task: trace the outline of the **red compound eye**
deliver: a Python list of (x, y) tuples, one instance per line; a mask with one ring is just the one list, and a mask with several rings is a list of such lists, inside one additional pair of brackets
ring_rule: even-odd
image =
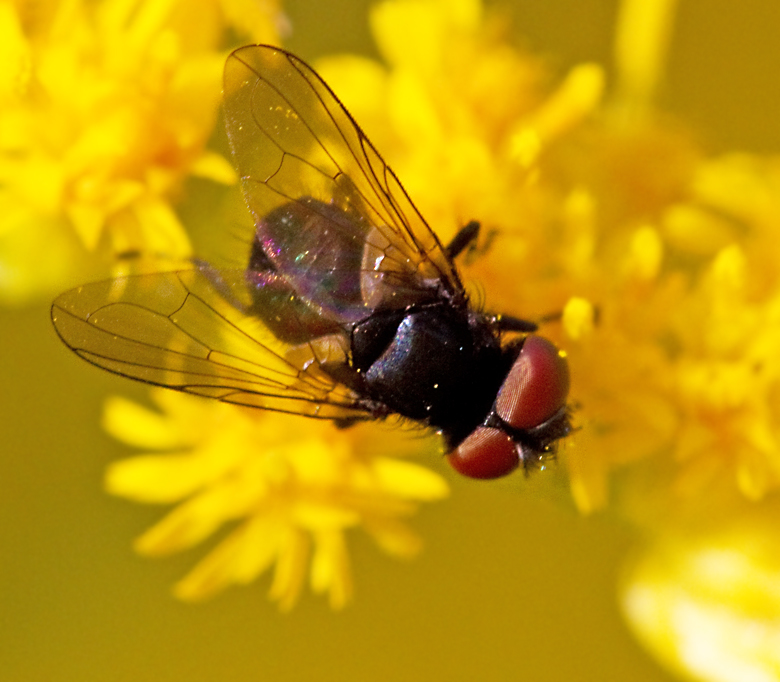
[[(513, 429), (524, 430), (536, 429), (562, 410), (565, 406), (570, 384), (568, 365), (566, 359), (552, 343), (539, 336), (529, 336), (524, 343), (522, 349), (499, 391), (495, 407), (496, 414)], [(509, 474), (520, 464), (524, 450), (527, 446), (515, 441), (511, 436), (499, 428), (479, 426), (448, 457), (450, 463), (459, 473), (474, 478), (485, 479), (496, 478)], [(539, 442), (551, 442), (562, 436), (559, 432), (549, 438), (543, 433), (535, 433), (534, 438)], [(560, 425), (556, 424), (550, 429), (560, 429)]]
[(566, 402), (570, 381), (567, 361), (553, 344), (540, 336), (528, 336), (518, 357), (506, 378), (499, 392), (496, 402), (496, 413), (512, 427), (519, 429), (530, 429), (540, 425), (555, 414)]
[(498, 429), (480, 426), (475, 429), (458, 447), (455, 451), (448, 455), (448, 461), (454, 469), (464, 476), (480, 479), (493, 479), (507, 475), (517, 468), (520, 462), (517, 446), (507, 434)]

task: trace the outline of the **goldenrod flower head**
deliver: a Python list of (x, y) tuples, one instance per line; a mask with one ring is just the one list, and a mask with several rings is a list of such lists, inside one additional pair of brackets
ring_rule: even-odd
[(189, 240), (172, 206), (186, 176), (195, 175), (222, 182), (233, 182), (233, 172), (225, 158), (204, 148), (215, 123), (225, 54), (223, 32), (231, 26), (245, 33), (247, 16), (254, 21), (253, 36), (273, 40), (276, 9), (272, 0), (254, 4), (255, 10), (235, 24), (245, 2), (210, 0), (157, 2), (153, 0), (86, 2), (49, 1), (0, 3), (0, 41), (4, 66), (0, 80), (0, 204), (3, 216), (0, 232), (0, 298), (20, 301), (38, 292), (51, 293), (100, 270), (87, 254), (102, 253), (104, 257), (130, 250), (179, 257), (189, 254)]
[[(489, 308), (535, 319), (562, 310), (562, 324), (548, 324), (542, 330), (565, 348), (572, 366), (574, 414), (583, 428), (565, 449), (576, 503), (585, 511), (608, 504), (608, 473), (630, 462), (650, 457), (671, 460), (675, 489), (693, 495), (713, 476), (725, 476), (748, 497), (759, 498), (778, 485), (777, 430), (776, 294), (778, 205), (774, 164), (739, 155), (707, 160), (685, 132), (652, 118), (616, 116), (623, 102), (602, 104), (603, 74), (595, 64), (578, 65), (555, 86), (540, 64), (498, 40), (500, 24), (483, 17), (478, 1), (380, 3), (371, 16), (378, 43), (391, 68), (385, 71), (357, 62), (329, 60), (321, 68), (350, 106), (367, 116), (369, 131), (381, 125), (381, 112), (361, 96), (368, 91), (387, 113), (379, 135), (394, 141), (389, 160), (433, 227), (446, 238), (466, 220), (479, 217), (488, 236), (483, 253), (465, 266), (465, 277), (479, 281)], [(652, 22), (640, 3), (625, 4), (620, 55), (626, 66), (624, 80), (642, 81), (643, 105), (658, 76), (650, 62), (661, 60), (663, 51), (649, 39), (631, 41), (624, 33), (655, 25), (662, 41), (668, 39), (671, 3), (657, 3)]]
[(721, 529), (693, 535), (672, 533), (660, 539), (636, 557), (627, 570), (621, 592), (621, 604), (626, 617), (639, 639), (659, 656), (662, 662), (673, 671), (687, 678), (719, 682), (772, 681), (780, 676), (780, 621), (777, 616), (780, 611), (780, 552), (766, 542), (766, 534), (776, 533), (775, 525), (768, 526), (754, 515), (748, 514), (735, 523), (726, 521)]
[(416, 554), (420, 542), (401, 520), (415, 512), (420, 502), (437, 500), (446, 496), (449, 488), (440, 476), (414, 463), (384, 454), (392, 451), (364, 428), (337, 430), (327, 423), (271, 413), (262, 413), (158, 390), (152, 395), (163, 413), (152, 411), (118, 397), (107, 402), (104, 424), (111, 434), (132, 445), (159, 451), (116, 463), (107, 470), (108, 491), (145, 503), (179, 503), (177, 508), (137, 540), (136, 549), (147, 555), (160, 555), (182, 550), (199, 543), (226, 524), (237, 524), (220, 543), (176, 588), (176, 595), (189, 601), (205, 598), (233, 583), (248, 583), (270, 568), (275, 568), (270, 594), (285, 610), (295, 605), (308, 571), (312, 590), (327, 593), (332, 607), (340, 608), (351, 598), (351, 577), (345, 537), (350, 529), (363, 528), (385, 552), (404, 558)]

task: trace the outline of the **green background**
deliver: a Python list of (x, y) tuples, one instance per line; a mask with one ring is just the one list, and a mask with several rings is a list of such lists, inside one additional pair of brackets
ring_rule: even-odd
[[(22, 309), (0, 311), (0, 349), (2, 353), (0, 499), (0, 680), (11, 682), (281, 680), (604, 680), (661, 681), (670, 679), (632, 640), (618, 613), (614, 595), (622, 558), (631, 546), (633, 534), (605, 514), (582, 519), (566, 499), (563, 470), (497, 485), (462, 481), (439, 467), (453, 481), (452, 499), (423, 510), (413, 522), (426, 541), (425, 552), (415, 561), (401, 564), (381, 554), (360, 533), (350, 538), (357, 594), (354, 605), (334, 615), (322, 599), (307, 594), (291, 615), (280, 615), (266, 599), (267, 581), (229, 592), (202, 606), (183, 605), (169, 597), (169, 588), (202, 554), (204, 549), (159, 561), (140, 560), (131, 550), (131, 540), (157, 519), (163, 511), (111, 498), (100, 491), (105, 464), (129, 453), (99, 429), (102, 401), (111, 393), (143, 397), (145, 389), (87, 366), (61, 346), (49, 323), (48, 302)], [(775, 84), (780, 57), (780, 14), (775, 0), (692, 0), (681, 4), (662, 103), (692, 126), (709, 151), (739, 149), (775, 153), (780, 147), (780, 91)], [(512, 4), (518, 40), (547, 56), (559, 70), (584, 59), (609, 63), (616, 3), (603, 0), (529, 0)], [(297, 0), (286, 4), (296, 34), (286, 44), (307, 59), (341, 50), (375, 54), (367, 29), (366, 2), (320, 2)]]

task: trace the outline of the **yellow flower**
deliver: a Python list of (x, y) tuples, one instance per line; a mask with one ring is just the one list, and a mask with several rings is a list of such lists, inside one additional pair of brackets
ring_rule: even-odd
[[(776, 236), (780, 218), (776, 163), (738, 155), (708, 160), (685, 133), (656, 119), (646, 107), (659, 76), (673, 3), (659, 1), (651, 13), (647, 3), (625, 3), (620, 41), (624, 84), (617, 99), (600, 106), (603, 76), (595, 64), (578, 65), (552, 89), (540, 64), (498, 41), (498, 22), (482, 19), (479, 3), (463, 0), (457, 3), (383, 2), (371, 13), (377, 41), (391, 67), (387, 71), (344, 60), (327, 60), (322, 69), (351, 108), (366, 113), (371, 127), (380, 125), (360, 93), (370, 92), (388, 113), (379, 136), (389, 140), (390, 162), (434, 228), (446, 238), (468, 219), (479, 218), (488, 237), (481, 256), (469, 260), (463, 272), (482, 285), (487, 307), (533, 319), (564, 310), (563, 325), (549, 324), (542, 330), (565, 347), (572, 366), (574, 414), (583, 427), (566, 450), (575, 500), (585, 512), (608, 504), (608, 473), (648, 456), (672, 461), (675, 489), (693, 495), (715, 475), (731, 481), (746, 495), (756, 499), (778, 486), (777, 341)], [(592, 317), (571, 327), (570, 304), (583, 301)], [(344, 72), (360, 70), (361, 78), (349, 78)]]
[[(51, 294), (71, 283), (104, 273), (113, 254), (131, 251), (179, 257), (189, 255), (189, 240), (173, 207), (188, 175), (229, 183), (235, 175), (224, 157), (205, 148), (215, 123), (225, 54), (222, 34), (229, 26), (247, 34), (247, 19), (255, 20), (252, 36), (271, 41), (275, 35), (275, 4), (211, 0), (192, 2), (143, 0), (91, 2), (52, 0), (43, 2), (0, 2), (0, 39), (4, 69), (0, 77), (0, 204), (3, 216), (0, 233), (0, 300), (20, 301), (40, 293)], [(237, 22), (246, 4), (256, 7)]]
[(233, 529), (201, 563), (175, 587), (176, 596), (186, 600), (203, 599), (231, 584), (246, 584), (273, 566), (274, 574), (269, 596), (287, 610), (297, 601), (308, 570), (312, 591), (328, 594), (331, 606), (339, 609), (350, 599), (352, 588), (345, 534), (350, 529), (363, 528), (385, 552), (401, 557), (413, 556), (419, 549), (419, 540), (401, 521), (416, 511), (419, 502), (439, 500), (449, 493), (442, 477), (418, 465), (397, 458), (397, 447), (388, 447), (388, 439), (365, 427), (337, 430), (329, 424), (286, 415), (263, 413), (159, 390), (152, 394), (162, 414), (116, 397), (106, 404), (105, 426), (112, 435), (133, 446), (161, 451), (115, 463), (106, 473), (109, 492), (146, 503), (180, 503), (176, 509), (137, 540), (136, 550), (150, 556), (184, 550), (202, 541), (228, 523)]
[(780, 677), (780, 554), (765, 538), (776, 533), (776, 524), (767, 525), (759, 516), (748, 514), (736, 521), (728, 519), (720, 530), (692, 535), (670, 533), (636, 556), (626, 572), (621, 597), (622, 607), (637, 637), (673, 671), (687, 677), (718, 682), (772, 681)]

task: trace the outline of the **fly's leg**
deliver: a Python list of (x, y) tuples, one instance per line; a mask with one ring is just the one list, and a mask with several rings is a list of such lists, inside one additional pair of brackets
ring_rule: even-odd
[(471, 221), (462, 228), (459, 231), (445, 248), (445, 252), (450, 259), (456, 258), (467, 247), (476, 240), (478, 234), (480, 229), (480, 223), (476, 221)]

